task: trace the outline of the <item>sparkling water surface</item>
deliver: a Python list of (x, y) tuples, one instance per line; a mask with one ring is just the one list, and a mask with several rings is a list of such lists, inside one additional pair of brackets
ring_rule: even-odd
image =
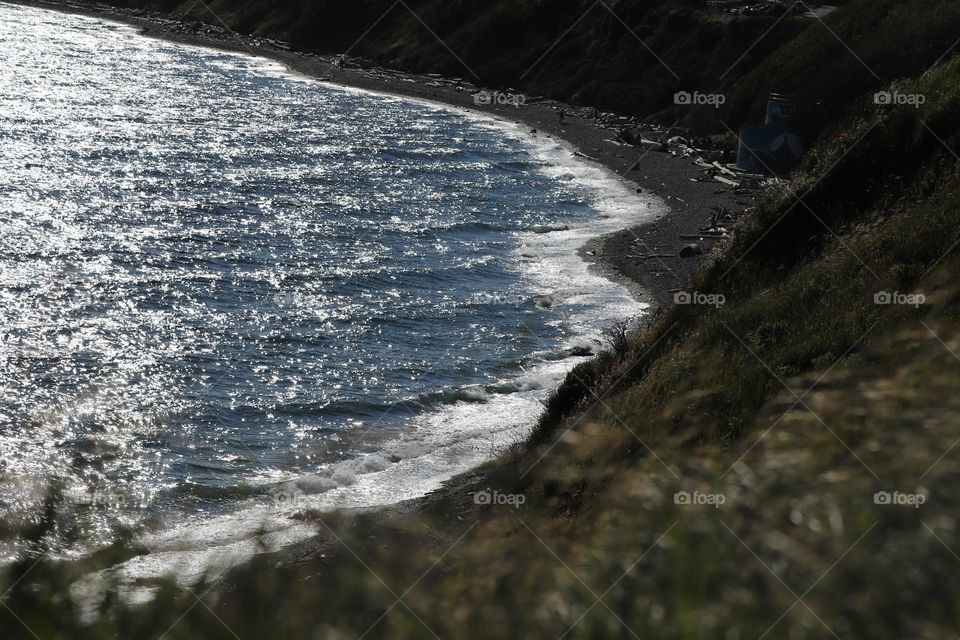
[(332, 87), (293, 75), (272, 61), (167, 43), (140, 36), (131, 27), (0, 3), (0, 371), (0, 508), (13, 520), (35, 523), (41, 499), (59, 486), (69, 515), (50, 544), (67, 552), (66, 529), (77, 526), (89, 539), (107, 541), (119, 525), (162, 534), (199, 523), (222, 522), (256, 506), (260, 514), (297, 507), (377, 505), (421, 494), (520, 437), (531, 427), (547, 394), (569, 368), (583, 359), (570, 350), (595, 347), (599, 321), (638, 312), (639, 308), (624, 289), (588, 271), (574, 252), (585, 239), (638, 221), (651, 207), (598, 169), (572, 160), (568, 149), (504, 123), (425, 103)]

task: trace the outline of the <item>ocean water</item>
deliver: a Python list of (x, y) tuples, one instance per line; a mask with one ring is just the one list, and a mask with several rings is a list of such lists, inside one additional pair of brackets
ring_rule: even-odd
[[(129, 529), (151, 553), (128, 562), (129, 574), (195, 570), (252, 552), (258, 529), (276, 546), (310, 535), (291, 515), (305, 509), (385, 505), (425, 493), (526, 435), (548, 395), (565, 373), (598, 347), (602, 325), (643, 311), (626, 289), (590, 272), (575, 252), (588, 238), (648, 219), (658, 207), (556, 142), (508, 123), (431, 104), (324, 85), (291, 73), (273, 61), (156, 41), (120, 24), (0, 3), (0, 330), (0, 510), (12, 524), (37, 524), (44, 499), (55, 491), (63, 494), (45, 548), (58, 555), (84, 554)], [(21, 550), (15, 539), (0, 546), (8, 561)]]

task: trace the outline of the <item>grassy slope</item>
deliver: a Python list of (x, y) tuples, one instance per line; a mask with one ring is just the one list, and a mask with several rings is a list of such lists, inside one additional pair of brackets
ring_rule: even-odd
[[(857, 0), (830, 23), (881, 76), (915, 78), (895, 85), (897, 91), (927, 95), (923, 108), (875, 107), (869, 99), (878, 82), (851, 56), (836, 56), (837, 41), (827, 32), (809, 31), (741, 78), (744, 105), (764, 79), (761, 69), (781, 69), (799, 85), (839, 87), (858, 98), (835, 106), (820, 143), (790, 187), (769, 191), (726, 248), (710, 259), (690, 289), (727, 296), (722, 308), (674, 307), (634, 339), (628, 355), (603, 357), (580, 367), (557, 393), (536, 434), (525, 447), (488, 466), (490, 487), (527, 497), (522, 509), (449, 501), (421, 514), (386, 522), (326, 515), (317, 528), (344, 541), (327, 560), (281, 571), (258, 567), (252, 578), (211, 609), (195, 606), (166, 637), (233, 637), (228, 626), (244, 637), (358, 637), (384, 612), (390, 611), (367, 637), (431, 637), (424, 625), (442, 637), (551, 637), (586, 638), (630, 637), (733, 638), (780, 637), (954, 638), (960, 621), (960, 536), (957, 519), (957, 392), (960, 387), (960, 282), (957, 278), (960, 213), (955, 205), (960, 181), (955, 150), (960, 149), (960, 59), (923, 72), (951, 43), (947, 34), (960, 22), (949, 3)], [(73, 621), (68, 601), (56, 600), (69, 576), (62, 568), (40, 565), (6, 602), (44, 638)], [(196, 601), (192, 595), (171, 593), (167, 601), (89, 630), (89, 637), (156, 637)], [(920, 509), (875, 505), (872, 494), (879, 490), (923, 493), (927, 501)], [(924, 292), (928, 302), (920, 307), (874, 305), (876, 291)], [(727, 502), (718, 509), (674, 504), (678, 490), (723, 494)], [(0, 612), (3, 629), (18, 629), (17, 623)]]
[[(866, 638), (951, 637), (960, 619), (955, 496), (952, 492), (960, 467), (948, 453), (960, 436), (955, 397), (959, 382), (956, 258), (951, 252), (959, 238), (957, 161), (922, 123), (949, 143), (959, 130), (960, 63), (952, 63), (901, 89), (926, 93), (932, 102), (920, 111), (861, 106), (836, 136), (822, 144), (795, 185), (805, 205), (786, 193), (772, 194), (730, 247), (699, 275), (697, 290), (728, 293), (728, 304), (716, 311), (677, 306), (637, 340), (632, 353), (619, 362), (609, 358), (581, 368), (577, 376), (589, 385), (582, 407), (543, 427), (539, 442), (493, 472), (501, 490), (526, 494), (524, 509), (492, 508), (405, 602), (441, 637), (557, 637), (576, 624), (567, 637), (630, 637), (619, 617), (640, 637), (758, 637), (777, 622), (777, 637), (861, 637)], [(424, 558), (400, 543), (386, 546), (380, 535), (346, 539), (387, 584), (410, 584), (457, 539), (453, 533)], [(393, 598), (360, 568), (367, 616), (330, 609), (317, 616), (357, 633)], [(376, 637), (423, 637), (422, 622), (403, 610), (374, 631)], [(924, 291), (928, 302), (920, 309), (874, 305), (875, 292)], [(928, 502), (919, 510), (873, 504), (879, 490), (924, 493)], [(720, 508), (675, 506), (672, 495), (681, 490), (723, 494), (728, 502)], [(359, 574), (351, 557), (324, 576), (326, 584), (347, 584)], [(815, 221), (807, 205), (842, 235), (836, 237)], [(602, 605), (588, 609), (613, 584)], [(531, 474), (517, 478), (543, 455)], [(891, 147), (905, 152), (877, 157)], [(809, 589), (802, 605), (790, 606)]]

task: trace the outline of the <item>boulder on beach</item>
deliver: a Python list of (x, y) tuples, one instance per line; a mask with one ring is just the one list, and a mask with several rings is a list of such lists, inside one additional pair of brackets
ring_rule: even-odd
[(703, 254), (702, 246), (696, 243), (692, 243), (686, 245), (682, 247), (678, 255), (683, 258), (691, 257)]

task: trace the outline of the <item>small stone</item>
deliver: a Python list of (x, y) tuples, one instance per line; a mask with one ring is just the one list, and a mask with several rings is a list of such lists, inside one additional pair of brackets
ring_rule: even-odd
[(678, 255), (683, 258), (691, 257), (703, 254), (703, 249), (699, 244), (695, 243), (691, 243), (686, 245), (682, 247)]

